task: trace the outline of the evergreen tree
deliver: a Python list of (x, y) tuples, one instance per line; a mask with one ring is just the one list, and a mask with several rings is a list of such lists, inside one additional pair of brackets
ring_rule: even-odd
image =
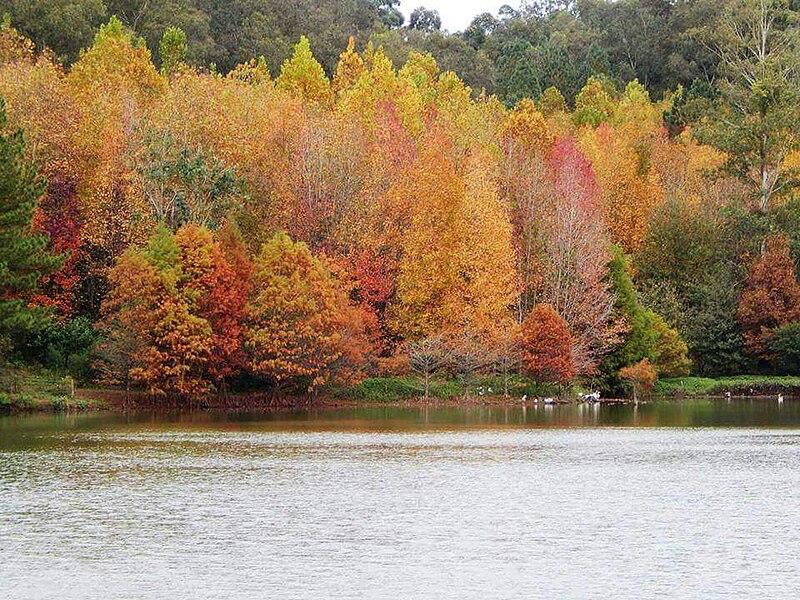
[[(46, 182), (39, 174), (37, 166), (25, 159), (25, 143), (22, 130), (16, 130), (6, 133), (7, 117), (4, 100), (0, 99), (0, 338), (7, 340), (12, 332), (22, 332), (30, 329), (41, 323), (44, 315), (26, 303), (27, 296), (35, 290), (41, 277), (55, 271), (60, 265), (62, 257), (50, 254), (47, 250), (49, 238), (45, 235), (35, 233), (32, 228), (32, 220), (40, 198), (44, 193)], [(8, 341), (4, 345), (8, 350)]]
[(619, 373), (620, 369), (632, 365), (645, 358), (652, 358), (659, 336), (654, 326), (656, 315), (641, 306), (629, 272), (629, 268), (626, 258), (619, 246), (613, 245), (612, 250), (612, 259), (608, 265), (608, 279), (616, 296), (615, 317), (626, 328), (622, 340), (604, 359), (601, 369), (605, 376), (606, 386), (610, 389), (620, 388)]

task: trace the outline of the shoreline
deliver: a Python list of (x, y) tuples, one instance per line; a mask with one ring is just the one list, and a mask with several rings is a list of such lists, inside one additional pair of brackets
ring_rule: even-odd
[[(631, 398), (602, 398), (595, 402), (574, 398), (555, 399), (550, 403), (532, 399), (522, 402), (520, 398), (497, 396), (481, 396), (441, 398), (428, 398), (418, 397), (383, 402), (369, 401), (324, 396), (313, 400), (305, 397), (289, 396), (274, 397), (262, 394), (210, 396), (194, 401), (156, 397), (137, 391), (127, 395), (121, 390), (93, 388), (76, 389), (74, 398), (58, 397), (29, 398), (19, 402), (10, 401), (0, 406), (0, 415), (12, 415), (42, 413), (62, 413), (195, 410), (237, 413), (248, 412), (276, 412), (306, 410), (323, 410), (369, 408), (531, 408), (559, 405), (598, 404), (607, 406), (636, 404)], [(726, 399), (725, 393), (702, 393), (654, 394), (637, 402), (642, 405), (660, 402), (677, 403), (701, 399), (722, 401)], [(774, 401), (777, 395), (764, 393), (731, 393), (731, 400), (752, 400), (761, 402)], [(800, 389), (791, 389), (784, 392), (789, 399), (800, 398)]]

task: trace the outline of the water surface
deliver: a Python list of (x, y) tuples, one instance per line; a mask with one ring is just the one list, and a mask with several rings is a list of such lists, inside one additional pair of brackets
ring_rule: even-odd
[(0, 598), (171, 598), (384, 599), (591, 598), (791, 598), (800, 592), (800, 402), (699, 402), (639, 406), (437, 409), (368, 408), (259, 414), (165, 413), (0, 417)]

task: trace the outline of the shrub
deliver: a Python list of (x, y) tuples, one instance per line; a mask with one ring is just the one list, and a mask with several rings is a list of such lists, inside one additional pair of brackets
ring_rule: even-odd
[(769, 338), (768, 347), (770, 352), (774, 357), (773, 361), (775, 366), (780, 373), (787, 374), (795, 374), (800, 372), (800, 322), (793, 322), (776, 329)]

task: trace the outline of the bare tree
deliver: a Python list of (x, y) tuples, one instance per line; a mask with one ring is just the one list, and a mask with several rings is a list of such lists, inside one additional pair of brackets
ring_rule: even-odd
[(442, 335), (435, 335), (409, 344), (408, 349), (410, 366), (413, 372), (423, 378), (424, 386), (424, 398), (428, 400), (430, 391), (430, 380), (438, 371), (449, 363), (451, 354), (450, 349)]
[(448, 343), (451, 348), (451, 357), (452, 363), (462, 380), (464, 388), (464, 399), (469, 398), (469, 389), (475, 375), (485, 370), (493, 361), (493, 352), (487, 341), (471, 329), (464, 329), (451, 336)]
[(495, 373), (499, 374), (503, 379), (503, 394), (505, 398), (509, 398), (509, 385), (511, 376), (517, 372), (520, 365), (519, 340), (516, 330), (509, 333), (493, 345), (493, 366)]

